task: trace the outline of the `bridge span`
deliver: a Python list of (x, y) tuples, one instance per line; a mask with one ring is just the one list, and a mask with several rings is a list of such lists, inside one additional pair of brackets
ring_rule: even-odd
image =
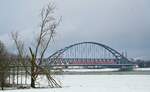
[(80, 42), (82, 43), (77, 43), (66, 47), (57, 51), (46, 59), (47, 63), (47, 65), (50, 65), (52, 67), (56, 67), (71, 68), (75, 67), (82, 68), (120, 68), (124, 69), (128, 68), (129, 69), (134, 67), (135, 65), (124, 56), (114, 49), (113, 49), (106, 45), (100, 43), (92, 42)]

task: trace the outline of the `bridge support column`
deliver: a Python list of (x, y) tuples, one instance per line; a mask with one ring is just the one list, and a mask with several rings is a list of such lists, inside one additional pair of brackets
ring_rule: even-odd
[(121, 66), (119, 70), (120, 71), (132, 71), (134, 67), (132, 66)]

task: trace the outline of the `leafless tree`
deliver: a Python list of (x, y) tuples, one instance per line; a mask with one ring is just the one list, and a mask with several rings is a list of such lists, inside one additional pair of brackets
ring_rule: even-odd
[[(58, 83), (51, 75), (50, 70), (49, 70), (45, 67), (41, 67), (44, 57), (45, 54), (56, 32), (56, 29), (59, 24), (60, 20), (57, 21), (55, 17), (54, 16), (55, 5), (54, 3), (50, 3), (45, 7), (43, 8), (40, 14), (41, 16), (40, 30), (39, 35), (38, 35), (35, 43), (35, 47), (29, 47), (30, 54), (31, 58), (30, 60), (31, 64), (31, 87), (35, 88), (35, 82), (40, 72), (42, 71), (43, 74), (45, 74), (49, 82), (51, 88), (52, 87), (61, 87)], [(22, 65), (24, 61), (23, 62), (24, 55), (25, 57), (24, 50), (24, 43), (18, 39), (18, 33), (12, 33), (12, 37), (16, 45), (16, 49), (17, 48), (20, 59), (22, 61)], [(40, 61), (37, 64), (37, 59), (38, 57)]]
[(3, 87), (6, 85), (6, 81), (8, 74), (9, 76), (8, 72), (9, 64), (7, 58), (7, 51), (3, 43), (0, 41), (0, 85), (3, 91)]

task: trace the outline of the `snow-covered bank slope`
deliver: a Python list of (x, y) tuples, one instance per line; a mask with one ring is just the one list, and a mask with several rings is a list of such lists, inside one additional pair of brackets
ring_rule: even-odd
[[(103, 69), (65, 69), (62, 71), (67, 72), (71, 72), (69, 71), (73, 72), (71, 71), (76, 72), (92, 72), (90, 71), (95, 72), (101, 71), (99, 72), (112, 71), (119, 71), (119, 68), (105, 68)], [(134, 69), (132, 70), (134, 71), (150, 71), (150, 68), (136, 68)]]
[[(8, 90), (4, 92), (150, 92), (150, 75), (63, 75), (62, 77), (58, 76), (58, 78), (63, 80), (62, 83), (63, 88), (45, 89), (34, 89), (16, 90)], [(44, 81), (43, 82), (44, 84)]]

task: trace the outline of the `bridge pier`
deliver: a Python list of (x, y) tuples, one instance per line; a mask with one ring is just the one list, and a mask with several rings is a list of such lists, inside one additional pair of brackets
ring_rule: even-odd
[(132, 71), (134, 68), (134, 66), (121, 66), (119, 70), (120, 71)]

